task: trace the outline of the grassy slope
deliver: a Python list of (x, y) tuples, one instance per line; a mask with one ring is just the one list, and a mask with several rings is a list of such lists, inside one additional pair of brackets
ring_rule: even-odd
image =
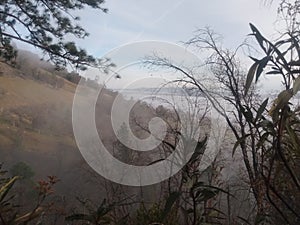
[[(36, 129), (29, 129), (33, 115), (25, 115), (29, 113), (19, 114), (18, 109), (25, 107), (30, 108), (39, 105), (41, 109), (43, 104), (55, 108), (57, 114), (61, 114), (65, 113), (60, 111), (62, 105), (64, 110), (68, 109), (68, 112), (71, 112), (72, 101), (76, 86), (68, 81), (65, 81), (65, 86), (60, 89), (55, 89), (45, 84), (32, 80), (19, 77), (14, 77), (19, 71), (9, 68), (4, 76), (0, 77), (0, 89), (2, 93), (0, 97), (0, 118), (2, 121), (0, 124), (0, 147), (2, 150), (14, 148), (13, 147), (16, 137), (21, 135), (20, 132), (23, 132), (24, 140), (23, 145), (23, 149), (29, 151), (33, 150), (48, 151), (53, 151), (57, 142), (60, 142), (66, 138), (63, 137), (59, 138), (48, 132), (45, 134)], [(65, 143), (74, 147), (74, 142), (67, 138)], [(52, 120), (57, 119), (52, 117), (47, 119)], [(35, 114), (39, 112), (31, 112)], [(17, 125), (14, 124), (18, 121)], [(56, 129), (60, 129), (58, 126)]]
[[(97, 200), (102, 195), (103, 179), (89, 168), (82, 157), (76, 145), (73, 134), (71, 121), (72, 103), (76, 85), (65, 80), (65, 84), (61, 89), (54, 88), (47, 84), (32, 79), (21, 71), (12, 68), (0, 63), (0, 163), (5, 162), (4, 168), (8, 169), (17, 162), (22, 161), (30, 165), (36, 174), (35, 180), (42, 178), (48, 175), (57, 175), (61, 181), (59, 184), (59, 193), (73, 199), (77, 196), (93, 197)], [(115, 138), (113, 135), (110, 119), (110, 108), (114, 100), (115, 94), (107, 90), (105, 90), (96, 110), (96, 115), (99, 115), (96, 121), (99, 134), (105, 145), (111, 148), (114, 144)], [(151, 118), (152, 109), (142, 104), (136, 104), (135, 113), (141, 121), (146, 124)], [(138, 134), (143, 136), (143, 132), (139, 131)]]
[[(64, 79), (64, 85), (61, 89), (54, 88), (47, 84), (39, 82), (27, 77), (20, 71), (4, 64), (0, 63), (0, 163), (4, 163), (4, 168), (9, 170), (12, 165), (20, 161), (27, 163), (35, 172), (34, 181), (43, 178), (49, 175), (57, 175), (61, 181), (57, 188), (59, 194), (67, 196), (71, 199), (75, 199), (74, 196), (81, 195), (91, 196), (94, 192), (96, 181), (101, 178), (95, 174), (89, 168), (80, 154), (74, 139), (71, 122), (72, 103), (76, 85)], [(35, 119), (38, 121), (35, 125)]]

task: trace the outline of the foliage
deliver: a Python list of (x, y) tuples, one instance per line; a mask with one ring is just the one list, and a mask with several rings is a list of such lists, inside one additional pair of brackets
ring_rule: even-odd
[(136, 212), (136, 225), (153, 224), (154, 224), (174, 225), (178, 224), (178, 220), (179, 220), (176, 210), (169, 208), (167, 212), (166, 209), (166, 205), (164, 209), (161, 205), (162, 204), (155, 203), (149, 207), (147, 207), (143, 204), (141, 204), (139, 209)]
[[(195, 150), (186, 165), (182, 168), (181, 172), (168, 180), (167, 184), (168, 184), (167, 188), (168, 192), (161, 202), (165, 202), (164, 207), (159, 204), (155, 204), (147, 210), (141, 207), (140, 211), (150, 216), (143, 215), (142, 218), (148, 222), (154, 222), (160, 224), (169, 224), (169, 222), (173, 221), (174, 216), (178, 217), (179, 223), (178, 221), (174, 224), (191, 224), (195, 225), (202, 224), (209, 224), (222, 223), (226, 216), (225, 214), (215, 207), (214, 203), (217, 196), (221, 193), (227, 195), (231, 195), (227, 192), (213, 184), (216, 179), (211, 171), (214, 168), (210, 167), (203, 171), (199, 170), (202, 156), (205, 151), (208, 138), (206, 136), (202, 141), (198, 141)], [(165, 140), (165, 147), (169, 147), (174, 151), (175, 147), (172, 143)], [(188, 146), (193, 140), (186, 138), (184, 138), (185, 146), (188, 150)], [(176, 134), (181, 133), (175, 130), (170, 132)], [(151, 164), (161, 161), (162, 160), (157, 160)], [(187, 149), (182, 151), (186, 153)], [(203, 177), (207, 176), (208, 180)], [(155, 220), (151, 219), (149, 218), (155, 218)]]
[(16, 164), (10, 169), (11, 174), (15, 177), (17, 176), (21, 178), (22, 179), (29, 179), (33, 177), (34, 176), (34, 172), (31, 167), (29, 167), (26, 163), (22, 162), (20, 162)]
[[(168, 59), (155, 56), (146, 59), (147, 65), (172, 69), (184, 76), (176, 81), (184, 85), (193, 86), (207, 98), (218, 112), (225, 118), (236, 140), (233, 150), (233, 156), (238, 148), (242, 154), (251, 189), (257, 205), (255, 223), (263, 223), (272, 218), (271, 223), (281, 223), (295, 224), (299, 223), (299, 192), (299, 152), (300, 146), (299, 135), (299, 107), (293, 105), (292, 99), (300, 89), (300, 56), (299, 37), (300, 32), (297, 19), (299, 15), (299, 1), (295, 1), (293, 5), (284, 0), (280, 8), (289, 27), (275, 42), (271, 41), (264, 37), (254, 25), (250, 24), (251, 31), (264, 55), (261, 59), (251, 57), (254, 61), (247, 74), (242, 68), (237, 55), (238, 51), (243, 45), (234, 50), (224, 48), (220, 42), (220, 37), (210, 29), (200, 29), (193, 38), (188, 41), (188, 45), (197, 49), (207, 51), (209, 55), (205, 63), (205, 67), (211, 75), (211, 82), (218, 83), (224, 92), (216, 94), (202, 83), (198, 73), (191, 69), (176, 65)], [(255, 87), (251, 84), (258, 81), (264, 72), (270, 75), (281, 75), (284, 87), (270, 107), (268, 98), (261, 102), (255, 92)], [(229, 113), (221, 103), (220, 98), (233, 107)]]
[(91, 224), (95, 225), (114, 224), (118, 225), (119, 224), (126, 224), (127, 218), (128, 220), (128, 215), (122, 218), (118, 219), (114, 218), (111, 212), (115, 209), (114, 208), (121, 205), (121, 203), (111, 203), (113, 204), (108, 203), (106, 199), (103, 200), (100, 205), (96, 207), (88, 200), (82, 200), (78, 199), (84, 208), (84, 212), (82, 213), (77, 213), (75, 212), (65, 218), (66, 221), (70, 222), (74, 222), (79, 221), (83, 224)]
[(46, 212), (50, 205), (44, 204), (46, 198), (53, 193), (53, 186), (58, 182), (57, 178), (53, 176), (49, 176), (47, 181), (40, 180), (37, 186), (38, 198), (36, 204), (32, 205), (33, 209), (27, 212), (22, 212), (22, 206), (19, 206), (14, 203), (15, 193), (14, 195), (13, 187), (20, 177), (16, 176), (12, 177), (5, 177), (6, 171), (3, 171), (0, 164), (0, 218), (1, 224), (5, 225), (9, 225), (26, 224), (31, 221), (32, 221), (41, 216), (41, 214)]
[(87, 37), (88, 33), (80, 26), (76, 23), (81, 19), (73, 15), (74, 11), (90, 7), (107, 13), (107, 9), (102, 7), (104, 0), (84, 0), (68, 1), (49, 0), (37, 1), (29, 0), (25, 1), (15, 0), (5, 0), (0, 2), (0, 21), (1, 25), (0, 32), (0, 57), (7, 61), (11, 60), (16, 57), (17, 52), (12, 45), (13, 40), (23, 42), (41, 49), (58, 67), (65, 66), (69, 63), (79, 69), (84, 69), (89, 65), (98, 66), (105, 62), (96, 59), (87, 53), (84, 49), (78, 48), (74, 42), (65, 42), (66, 35), (72, 35), (80, 39)]
[[(246, 90), (249, 88), (254, 76), (257, 83), (264, 69), (268, 72), (265, 73), (271, 76), (278, 75), (282, 77), (283, 88), (270, 106), (268, 105), (266, 100), (261, 105), (259, 109), (251, 109), (249, 111), (257, 114), (256, 119), (250, 117), (246, 117), (248, 123), (251, 123), (256, 130), (255, 134), (258, 136), (258, 140), (257, 147), (262, 149), (261, 156), (263, 160), (261, 162), (261, 174), (263, 178), (265, 186), (264, 188), (266, 197), (275, 210), (272, 215), (280, 221), (279, 223), (297, 224), (300, 220), (299, 208), (300, 188), (300, 175), (299, 170), (300, 154), (299, 129), (300, 125), (299, 108), (293, 104), (293, 99), (299, 90), (300, 80), (300, 68), (299, 34), (300, 30), (292, 25), (288, 29), (281, 37), (280, 39), (274, 42), (267, 39), (261, 33), (253, 24), (249, 24), (253, 34), (260, 48), (265, 56), (260, 60), (253, 58), (255, 62), (249, 71), (248, 76), (249, 81), (246, 85)], [(280, 8), (288, 11), (289, 19), (295, 18), (294, 9), (298, 7)], [(300, 4), (297, 0), (295, 4)], [(295, 19), (293, 23), (298, 23)], [(279, 218), (275, 212), (279, 213)]]
[[(239, 147), (249, 180), (250, 185), (257, 202), (261, 205), (259, 197), (260, 188), (257, 181), (257, 162), (251, 159), (256, 157), (256, 150), (251, 148), (244, 136), (249, 129), (244, 116), (243, 109), (245, 105), (249, 108), (255, 105), (256, 94), (253, 88), (249, 89), (249, 94), (245, 97), (244, 92), (246, 77), (245, 71), (241, 66), (238, 56), (238, 52), (245, 45), (243, 44), (232, 50), (223, 47), (220, 36), (208, 27), (197, 31), (194, 37), (189, 40), (187, 44), (190, 48), (194, 48), (198, 51), (205, 51), (208, 56), (202, 66), (194, 65), (195, 68), (201, 68), (201, 71), (180, 65), (176, 65), (172, 60), (155, 56), (146, 58), (146, 64), (152, 67), (159, 67), (172, 69), (182, 77), (176, 79), (176, 82), (183, 87), (187, 86), (206, 98), (220, 115), (224, 118), (232, 132), (233, 137), (239, 141), (236, 147)], [(195, 170), (191, 170), (188, 174), (193, 177), (192, 184), (198, 183), (200, 178), (199, 171)], [(197, 215), (197, 210), (191, 213), (195, 218), (192, 220), (197, 221), (202, 215)], [(196, 209), (201, 205), (195, 201), (193, 208)], [(204, 82), (206, 78), (214, 88)], [(206, 200), (202, 203), (205, 209)], [(203, 75), (203, 70), (207, 75)], [(231, 110), (226, 109), (226, 105)], [(263, 211), (258, 210), (259, 214)], [(195, 164), (199, 163), (198, 159)]]

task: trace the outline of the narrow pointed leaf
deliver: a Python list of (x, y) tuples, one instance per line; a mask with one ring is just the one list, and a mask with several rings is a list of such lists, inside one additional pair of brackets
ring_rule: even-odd
[(169, 196), (166, 202), (162, 216), (162, 220), (164, 220), (168, 215), (171, 210), (171, 209), (173, 205), (180, 196), (181, 194), (178, 192), (172, 192)]
[(255, 62), (250, 68), (247, 75), (245, 87), (245, 94), (246, 96), (250, 88), (254, 78), (258, 65), (258, 62)]
[(256, 118), (255, 121), (258, 121), (261, 117), (266, 108), (266, 107), (268, 103), (269, 98), (267, 98), (260, 106), (257, 112)]
[(12, 187), (16, 181), (19, 177), (16, 176), (11, 179), (0, 188), (0, 202), (2, 202), (4, 198), (5, 198), (9, 191)]

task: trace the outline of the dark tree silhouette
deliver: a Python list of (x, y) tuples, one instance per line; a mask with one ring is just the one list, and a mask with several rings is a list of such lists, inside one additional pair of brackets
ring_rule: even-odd
[(9, 61), (16, 57), (17, 52), (12, 45), (13, 40), (23, 42), (41, 49), (50, 59), (57, 67), (65, 67), (68, 63), (74, 66), (78, 69), (85, 69), (87, 65), (97, 66), (103, 63), (87, 53), (84, 49), (78, 48), (74, 42), (65, 41), (67, 35), (72, 35), (81, 40), (89, 35), (77, 22), (81, 19), (74, 15), (74, 11), (83, 9), (87, 7), (98, 9), (103, 12), (107, 12), (107, 9), (102, 7), (104, 0), (65, 0), (61, 1), (57, 0), (2, 0), (0, 4), (0, 57), (5, 61)]

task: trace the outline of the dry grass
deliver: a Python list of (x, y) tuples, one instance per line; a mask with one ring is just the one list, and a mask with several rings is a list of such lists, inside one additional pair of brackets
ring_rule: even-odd
[[(53, 113), (52, 117), (46, 118), (50, 123), (55, 120), (54, 115), (62, 115), (66, 113), (66, 109), (69, 109), (70, 118), (71, 118), (71, 111), (73, 96), (77, 85), (65, 80), (64, 88), (56, 89), (46, 84), (31, 79), (27, 79), (18, 75), (22, 73), (16, 69), (12, 68), (5, 64), (0, 63), (0, 70), (2, 71), (2, 75), (0, 78), (0, 90), (2, 90), (2, 94), (0, 97), (0, 149), (4, 151), (14, 148), (15, 144), (17, 138), (22, 139), (22, 146), (25, 151), (41, 151), (39, 152), (55, 151), (61, 143), (69, 146), (75, 149), (75, 143), (71, 136), (71, 132), (68, 136), (62, 136), (58, 137), (54, 133), (48, 132), (46, 134), (37, 129), (27, 129), (31, 121), (27, 118), (32, 118), (32, 115), (22, 115), (23, 111), (17, 111), (25, 107), (32, 108), (33, 112), (36, 106), (43, 105), (52, 106), (56, 112)], [(63, 128), (64, 124), (64, 121), (60, 121), (61, 122), (54, 125), (60, 124)], [(14, 120), (19, 121), (16, 125)], [(55, 128), (59, 130), (60, 126)], [(61, 120), (63, 118), (57, 118)]]

